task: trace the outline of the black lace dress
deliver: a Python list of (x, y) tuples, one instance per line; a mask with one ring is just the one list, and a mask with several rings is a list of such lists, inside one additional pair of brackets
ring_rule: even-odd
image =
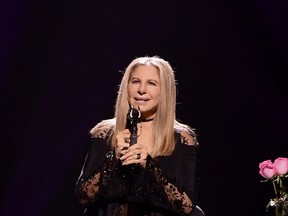
[[(115, 158), (113, 149), (111, 149), (108, 136), (95, 138), (92, 138), (91, 148), (87, 155), (81, 174), (77, 182), (75, 191), (80, 203), (86, 207), (85, 211), (85, 215), (104, 216), (160, 216), (185, 215), (184, 210), (188, 208), (192, 211), (196, 203), (197, 195), (197, 157), (198, 145), (189, 145), (185, 144), (185, 138), (175, 131), (176, 145), (174, 152), (169, 156), (163, 156), (155, 158), (148, 157), (147, 160), (146, 168), (135, 165), (126, 166), (122, 166), (119, 161)], [(184, 191), (188, 196), (194, 205), (188, 205), (184, 198)]]

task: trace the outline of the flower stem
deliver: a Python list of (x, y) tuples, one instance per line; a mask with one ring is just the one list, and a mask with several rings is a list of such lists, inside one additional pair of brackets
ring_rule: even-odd
[(274, 187), (274, 192), (276, 196), (277, 200), (278, 199), (278, 195), (276, 185), (274, 179), (272, 179), (273, 189)]

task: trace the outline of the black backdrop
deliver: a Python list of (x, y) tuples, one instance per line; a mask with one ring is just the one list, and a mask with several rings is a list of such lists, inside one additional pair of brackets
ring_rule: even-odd
[(272, 195), (272, 185), (260, 182), (262, 178), (258, 173), (258, 165), (261, 161), (278, 157), (287, 157), (286, 145), (287, 139), (287, 62), (288, 51), (287, 12), (287, 1), (195, 0), (191, 1), (129, 0), (118, 1), (104, 0), (87, 0), (81, 1), (69, 0), (47, 0), (13, 1), (3, 0), (0, 7), (1, 25), (0, 99), (1, 149), (1, 190), (0, 215), (10, 216), (25, 215), (34, 216), (59, 215), (82, 215), (82, 209), (77, 203), (73, 195), (73, 189), (84, 159), (88, 145), (88, 130), (101, 119), (112, 117), (117, 88), (121, 77), (121, 72), (133, 58), (145, 55), (158, 55), (169, 61), (175, 69), (178, 82), (178, 96), (177, 115), (179, 119), (197, 129), (201, 146), (200, 165), (200, 197), (199, 204), (205, 211), (207, 216), (231, 215), (235, 216), (264, 215), (266, 205)]

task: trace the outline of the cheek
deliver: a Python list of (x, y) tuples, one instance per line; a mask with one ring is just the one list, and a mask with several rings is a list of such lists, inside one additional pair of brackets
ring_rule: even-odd
[(160, 94), (161, 96), (160, 91), (158, 88), (157, 91), (154, 91), (154, 97), (158, 99), (159, 101), (160, 98)]
[(128, 96), (131, 96), (133, 93), (133, 87), (130, 85), (128, 85), (128, 90), (127, 88)]
[(155, 92), (153, 96), (154, 100), (157, 104), (159, 104), (161, 96), (160, 97), (160, 92), (155, 93), (157, 92)]

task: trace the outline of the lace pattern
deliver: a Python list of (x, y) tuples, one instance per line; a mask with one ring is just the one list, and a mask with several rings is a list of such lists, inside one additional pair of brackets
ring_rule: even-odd
[(147, 168), (150, 174), (150, 185), (148, 190), (150, 194), (150, 199), (157, 208), (170, 208), (174, 211), (181, 215), (181, 214), (185, 215), (184, 212), (191, 212), (193, 207), (191, 202), (187, 195), (181, 190), (183, 188), (177, 187), (174, 183), (173, 185), (173, 180), (168, 180), (167, 178), (159, 167), (156, 161), (150, 157), (148, 160), (148, 164)]
[[(149, 213), (154, 211), (159, 212), (173, 212), (177, 215), (187, 215), (193, 210), (194, 204), (185, 192), (185, 189), (165, 174), (165, 173), (160, 167), (157, 158), (154, 159), (149, 156), (147, 159), (147, 164), (145, 169), (139, 166), (122, 166), (120, 162), (115, 158), (113, 150), (109, 148), (109, 143), (108, 138), (109, 130), (95, 134), (98, 142), (93, 145), (97, 145), (97, 150), (90, 152), (90, 156), (83, 169), (82, 174), (77, 183), (75, 191), (80, 203), (88, 207), (95, 203), (99, 203), (96, 205), (112, 206), (113, 215), (123, 216), (127, 215), (127, 203), (135, 203), (146, 203), (149, 207), (149, 212), (145, 215), (153, 215)], [(182, 144), (192, 145), (197, 145), (196, 136), (193, 136), (194, 143), (186, 134), (181, 133), (178, 138)], [(93, 161), (94, 155), (100, 151), (107, 151), (102, 163)], [(90, 164), (98, 164), (93, 172), (87, 171)]]

